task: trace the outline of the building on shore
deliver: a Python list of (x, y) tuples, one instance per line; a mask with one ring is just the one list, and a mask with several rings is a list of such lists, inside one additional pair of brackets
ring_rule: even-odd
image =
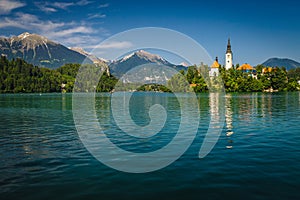
[[(233, 66), (233, 56), (231, 48), (230, 37), (228, 40), (226, 53), (225, 54), (225, 69), (228, 70), (232, 68)], [(209, 74), (210, 77), (214, 77), (219, 76), (219, 69), (221, 66), (218, 61), (218, 57), (216, 57), (215, 61), (213, 63), (210, 67)]]
[(271, 73), (271, 72), (277, 70), (271, 67), (267, 67), (262, 69), (262, 74)]
[(230, 37), (228, 40), (227, 48), (225, 56), (225, 69), (228, 70), (232, 68), (233, 66), (233, 54), (231, 48)]
[(257, 79), (257, 74), (256, 69), (249, 64), (247, 63), (246, 63), (237, 68), (237, 70), (239, 70), (245, 73), (248, 73), (250, 77), (251, 76), (253, 76), (251, 77)]
[(219, 71), (220, 65), (218, 61), (218, 57), (216, 57), (215, 61), (213, 63), (210, 67), (209, 75), (210, 77), (214, 77), (219, 76)]

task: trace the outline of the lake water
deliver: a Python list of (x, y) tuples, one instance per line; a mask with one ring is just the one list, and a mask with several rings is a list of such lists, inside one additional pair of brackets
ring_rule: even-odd
[[(201, 117), (197, 134), (192, 144), (180, 158), (170, 165), (160, 170), (148, 173), (135, 174), (122, 172), (110, 168), (100, 162), (92, 156), (82, 143), (75, 128), (72, 111), (72, 94), (14, 94), (0, 95), (0, 191), (1, 199), (119, 199), (274, 199), (300, 199), (300, 92), (292, 93), (255, 93), (227, 94), (225, 104), (226, 120), (219, 139), (212, 151), (206, 157), (199, 159), (198, 154), (209, 125), (210, 114), (215, 108), (211, 103), (209, 94), (202, 94), (198, 95)], [(168, 116), (166, 126), (161, 137), (156, 136), (150, 139), (135, 140), (121, 133), (116, 124), (111, 123), (112, 117), (110, 113), (110, 94), (96, 94), (96, 104), (97, 116), (99, 121), (111, 140), (126, 150), (140, 153), (153, 151), (161, 148), (172, 140), (179, 126), (178, 120), (180, 115), (179, 105), (174, 95), (163, 93), (135, 93), (130, 102), (130, 111), (134, 122), (142, 127), (149, 123), (149, 116), (147, 110), (151, 104), (161, 102), (168, 110)]]

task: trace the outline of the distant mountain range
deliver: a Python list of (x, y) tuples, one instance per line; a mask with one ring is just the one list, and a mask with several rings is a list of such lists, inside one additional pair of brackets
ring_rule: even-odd
[(293, 69), (299, 67), (300, 67), (300, 63), (290, 59), (284, 58), (271, 58), (269, 59), (263, 63), (262, 64), (262, 65), (270, 67), (280, 67), (284, 66), (287, 70)]
[[(19, 35), (8, 38), (4, 37), (0, 37), (0, 55), (5, 56), (10, 60), (14, 58), (22, 58), (27, 62), (37, 66), (55, 69), (67, 63), (81, 63), (84, 61), (88, 63), (106, 63), (105, 67), (107, 72), (109, 72), (118, 77), (121, 76), (129, 70), (137, 66), (145, 64), (152, 64), (165, 65), (173, 68), (177, 70), (186, 70), (187, 66), (184, 62), (179, 65), (174, 65), (158, 55), (152, 54), (143, 50), (132, 53), (118, 60), (110, 61), (97, 57), (85, 51), (81, 47), (68, 48), (58, 43), (52, 41), (43, 36), (35, 34), (31, 34), (26, 32)], [(284, 66), (288, 70), (300, 67), (300, 63), (290, 59), (284, 58), (270, 58), (261, 65), (272, 67), (280, 67)]]
[(50, 40), (43, 36), (36, 34), (31, 34), (27, 32), (9, 38), (5, 37), (0, 37), (0, 55), (5, 56), (10, 60), (14, 58), (20, 58), (31, 64), (41, 67), (45, 67), (53, 69), (60, 67), (67, 63), (81, 63), (85, 60), (85, 63), (105, 63), (108, 65), (101, 65), (104, 66), (110, 65), (105, 69), (109, 72), (110, 70), (115, 76), (119, 77), (131, 69), (139, 65), (156, 63), (155, 64), (168, 66), (178, 70), (187, 70), (186, 66), (182, 65), (174, 65), (157, 55), (141, 50), (128, 55), (121, 59), (114, 61), (109, 61), (90, 54), (79, 47), (68, 48), (63, 45)]
[[(10, 38), (0, 37), (0, 55), (5, 56), (9, 59), (16, 58), (21, 58), (30, 63), (37, 66), (51, 68), (57, 68), (67, 63), (82, 63), (86, 58), (86, 56), (70, 49), (58, 43), (52, 41), (42, 36), (35, 34), (31, 34), (26, 32), (18, 36), (14, 36)], [(89, 58), (85, 61), (88, 63), (93, 63)]]
[(163, 65), (174, 68), (174, 69), (178, 70), (178, 71), (182, 69), (185, 70), (188, 68), (182, 65), (176, 65), (172, 64), (163, 58), (158, 55), (152, 54), (143, 50), (139, 51), (135, 52), (124, 57), (118, 60), (112, 62), (109, 66), (112, 74), (118, 77), (119, 77), (123, 74), (124, 74), (131, 69), (137, 66), (145, 64), (152, 64)]

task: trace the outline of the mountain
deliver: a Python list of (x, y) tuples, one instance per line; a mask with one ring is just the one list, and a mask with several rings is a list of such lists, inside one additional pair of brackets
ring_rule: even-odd
[[(5, 56), (10, 60), (14, 58), (21, 58), (30, 63), (42, 67), (53, 68), (57, 68), (67, 63), (82, 63), (87, 57), (62, 45), (58, 43), (52, 41), (42, 36), (36, 34), (32, 34), (25, 32), (18, 36), (14, 36), (10, 38), (0, 37), (0, 55)], [(85, 61), (88, 63), (93, 63), (89, 58)]]
[(262, 65), (270, 67), (280, 67), (284, 66), (287, 70), (293, 69), (299, 67), (300, 67), (300, 63), (297, 62), (293, 60), (285, 58), (271, 58), (269, 59), (263, 63), (262, 64)]
[(106, 74), (110, 74), (110, 71), (108, 65), (109, 61), (106, 60), (102, 58), (99, 58), (85, 51), (83, 48), (79, 47), (71, 47), (70, 49), (79, 53), (83, 55), (89, 59), (96, 65), (104, 67), (106, 67), (101, 70), (104, 70), (108, 73)]
[(173, 68), (179, 71), (180, 69), (186, 70), (187, 68), (181, 65), (176, 65), (172, 64), (163, 58), (158, 55), (152, 54), (143, 50), (140, 50), (124, 57), (123, 58), (116, 61), (113, 61), (109, 66), (112, 74), (118, 77), (120, 77), (128, 71), (133, 68), (140, 65), (147, 64), (152, 64), (165, 65)]
[(101, 63), (108, 63), (109, 61), (105, 59), (101, 58), (99, 58), (85, 51), (83, 48), (79, 47), (71, 47), (70, 49), (79, 53), (87, 57), (92, 61), (93, 61), (94, 64)]
[(179, 65), (186, 67), (190, 66), (189, 65), (189, 64), (185, 62), (181, 62)]

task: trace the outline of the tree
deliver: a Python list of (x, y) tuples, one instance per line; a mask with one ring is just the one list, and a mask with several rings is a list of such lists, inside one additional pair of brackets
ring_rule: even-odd
[[(61, 84), (64, 83), (66, 92), (72, 92), (76, 76), (81, 66), (78, 64), (67, 64), (57, 69), (53, 70), (46, 68), (40, 68), (27, 63), (21, 59), (14, 59), (8, 62), (7, 58), (2, 56), (0, 59), (0, 93), (8, 93), (31, 92), (61, 92), (62, 90)], [(104, 86), (99, 87), (98, 91), (110, 91), (113, 87), (117, 80), (115, 77), (106, 75), (104, 75), (99, 84)], [(93, 79), (96, 79), (96, 76), (102, 74), (96, 72), (99, 71), (100, 67), (93, 68), (89, 66), (83, 66), (84, 69), (89, 69), (90, 71), (84, 79), (90, 81), (86, 84), (90, 84)]]

